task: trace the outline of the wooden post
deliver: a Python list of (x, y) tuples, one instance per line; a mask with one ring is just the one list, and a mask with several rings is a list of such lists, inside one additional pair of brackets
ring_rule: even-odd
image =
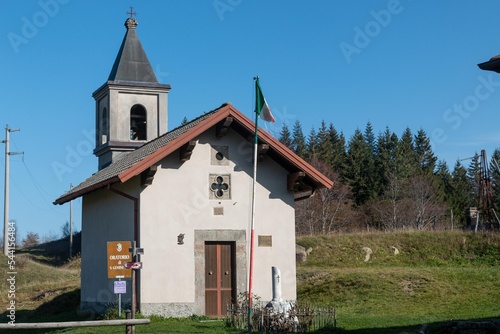
[[(135, 330), (134, 326), (131, 325), (127, 325), (126, 328), (126, 334), (134, 334)], [(130, 310), (126, 310), (125, 312), (126, 314), (126, 318), (127, 320), (132, 319), (131, 315), (131, 311)]]

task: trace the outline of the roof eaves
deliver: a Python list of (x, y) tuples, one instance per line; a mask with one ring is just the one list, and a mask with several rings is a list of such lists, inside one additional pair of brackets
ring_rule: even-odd
[(492, 57), (489, 61), (478, 64), (478, 67), (483, 70), (487, 70), (492, 71), (499, 73), (500, 73), (500, 56), (494, 56), (496, 57)]
[[(270, 145), (272, 149), (274, 149), (276, 153), (280, 155), (285, 159), (289, 161), (298, 169), (303, 171), (317, 183), (317, 184), (329, 189), (333, 186), (333, 181), (332, 181), (317, 170), (311, 165), (301, 158), (280, 142), (261, 128), (259, 128), (259, 140), (260, 140)], [(235, 109), (232, 109), (231, 114), (237, 118), (242, 125), (250, 131), (254, 131), (255, 124), (248, 118)]]
[(57, 204), (61, 205), (81, 196), (92, 191), (105, 187), (109, 185), (120, 181), (118, 177), (112, 177), (112, 178), (105, 180), (91, 186), (83, 188), (77, 191), (71, 192), (71, 191), (60, 197), (53, 202), (53, 204)]

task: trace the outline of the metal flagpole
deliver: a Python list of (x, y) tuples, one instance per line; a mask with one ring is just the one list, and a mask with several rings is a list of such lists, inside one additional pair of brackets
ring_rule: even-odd
[[(248, 304), (248, 332), (251, 333), (252, 331), (252, 302), (253, 296), (252, 292), (253, 284), (253, 271), (254, 249), (254, 236), (255, 214), (255, 206), (256, 188), (257, 166), (257, 159), (258, 137), (258, 121), (260, 108), (258, 99), (256, 97), (255, 122), (254, 149), (253, 154), (253, 173), (252, 196), (251, 226), (250, 243), (250, 252), (249, 275)], [(258, 76), (253, 79), (256, 81), (256, 94), (257, 92), (257, 87), (259, 78)]]

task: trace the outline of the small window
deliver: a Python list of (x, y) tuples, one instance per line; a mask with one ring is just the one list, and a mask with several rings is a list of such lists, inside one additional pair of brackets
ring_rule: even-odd
[(224, 194), (224, 191), (226, 191), (229, 189), (229, 185), (228, 184), (224, 182), (223, 178), (220, 176), (219, 175), (211, 185), (211, 190), (214, 191), (216, 197), (218, 198), (222, 198)]
[(218, 175), (210, 174), (209, 178), (210, 182), (209, 184), (210, 192), (209, 199), (231, 199), (230, 188), (230, 175)]
[(108, 140), (108, 130), (109, 132), (108, 123), (108, 118), (109, 120), (108, 112), (106, 108), (103, 108), (101, 112), (101, 116), (99, 120), (99, 126), (100, 144), (105, 144)]
[(220, 166), (225, 166), (229, 165), (229, 147), (227, 146), (212, 146), (211, 149), (211, 165)]
[(130, 115), (130, 140), (146, 140), (147, 138), (146, 133), (147, 135), (147, 128), (146, 109), (141, 105), (135, 105), (131, 108)]

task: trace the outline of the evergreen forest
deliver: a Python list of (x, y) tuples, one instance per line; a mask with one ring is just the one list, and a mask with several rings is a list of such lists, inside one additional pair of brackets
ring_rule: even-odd
[[(496, 162), (500, 160), (500, 149), (496, 149), (488, 160), (484, 151), (478, 152), (468, 159), (457, 160), (453, 166), (449, 166), (435, 155), (426, 132), (422, 129), (414, 133), (408, 128), (399, 136), (386, 127), (384, 132), (375, 134), (371, 122), (367, 123), (364, 131), (357, 129), (348, 140), (331, 125), (323, 121), (318, 129), (312, 128), (308, 135), (304, 135), (300, 121), (296, 121), (291, 129), (284, 123), (279, 134), (279, 140), (294, 152), (314, 166), (334, 182), (333, 188), (317, 190), (313, 197), (296, 202), (296, 226), (298, 235), (328, 234), (338, 232), (458, 229), (498, 226), (496, 212), (500, 212), (500, 173)], [(469, 208), (477, 209), (478, 215), (469, 215)]]

